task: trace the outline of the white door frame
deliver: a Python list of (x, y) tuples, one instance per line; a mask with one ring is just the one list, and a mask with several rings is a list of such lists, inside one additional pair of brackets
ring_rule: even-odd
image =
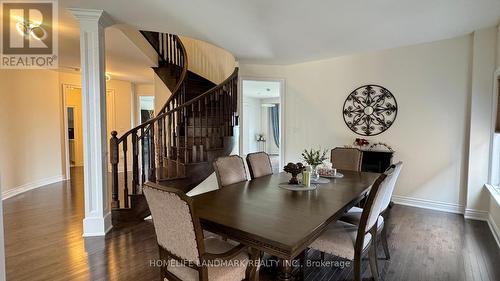
[(243, 130), (246, 128), (243, 128), (243, 121), (245, 117), (243, 114), (243, 81), (259, 81), (276, 82), (280, 83), (280, 121), (279, 125), (280, 141), (280, 145), (279, 149), (280, 153), (280, 164), (279, 170), (281, 171), (285, 164), (285, 124), (285, 114), (286, 110), (285, 101), (285, 79), (283, 78), (264, 77), (254, 76), (239, 76), (238, 89), (238, 105), (239, 127), (240, 125), (239, 134), (239, 154), (242, 155), (243, 153)]
[[(69, 148), (68, 144), (69, 142), (67, 113), (67, 109), (66, 96), (68, 89), (72, 89), (76, 88), (81, 89), (81, 85), (64, 83), (62, 85), (62, 109), (63, 123), (62, 146), (64, 151), (64, 155), (65, 179), (70, 181), (71, 176), (70, 171)], [(111, 128), (108, 128), (108, 130), (114, 128), (116, 123), (115, 97), (115, 89), (106, 89), (107, 92), (110, 92), (111, 96), (110, 105), (111, 112), (108, 112), (108, 116), (111, 116), (110, 124), (112, 124)]]

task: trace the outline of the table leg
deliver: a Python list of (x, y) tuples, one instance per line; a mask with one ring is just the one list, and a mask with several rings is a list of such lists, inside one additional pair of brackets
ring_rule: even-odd
[(293, 269), (292, 264), (292, 260), (288, 260), (280, 259), (280, 266), (278, 276), (278, 280), (283, 281), (290, 281), (294, 280), (292, 272)]
[(261, 257), (262, 252), (253, 248), (249, 248), (250, 256), (250, 264), (247, 268), (246, 276), (246, 280), (251, 281), (259, 281), (259, 274), (260, 270), (259, 265), (258, 267)]

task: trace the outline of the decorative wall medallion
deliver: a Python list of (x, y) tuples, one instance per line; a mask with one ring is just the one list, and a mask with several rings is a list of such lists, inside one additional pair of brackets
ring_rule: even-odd
[(395, 98), (389, 90), (381, 86), (375, 85), (365, 85), (353, 90), (344, 102), (343, 111), (343, 115), (345, 123), (351, 130), (357, 134), (365, 136), (372, 136), (377, 135), (387, 130), (395, 121), (397, 114), (397, 103)]

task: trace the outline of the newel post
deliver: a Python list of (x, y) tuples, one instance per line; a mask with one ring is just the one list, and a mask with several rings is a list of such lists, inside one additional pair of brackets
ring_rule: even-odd
[(112, 208), (119, 208), (120, 204), (119, 200), (118, 187), (118, 174), (119, 152), (119, 144), (116, 130), (111, 132), (112, 137), (110, 139), (110, 154), (109, 152), (110, 158), (112, 178), (112, 200), (111, 204)]

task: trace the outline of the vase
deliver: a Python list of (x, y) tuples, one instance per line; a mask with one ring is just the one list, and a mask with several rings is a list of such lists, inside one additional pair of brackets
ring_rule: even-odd
[(316, 180), (319, 178), (318, 167), (318, 165), (314, 165), (313, 167), (312, 165), (311, 178), (311, 179)]

